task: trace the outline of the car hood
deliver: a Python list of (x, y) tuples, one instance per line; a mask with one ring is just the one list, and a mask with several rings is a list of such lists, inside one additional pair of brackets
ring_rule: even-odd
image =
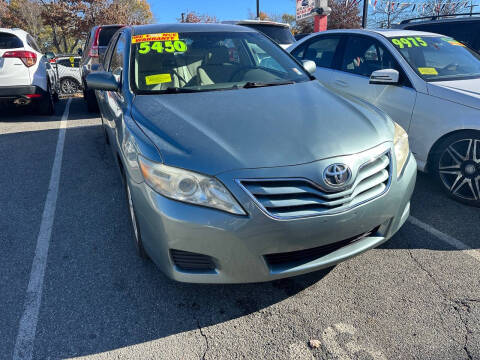
[(467, 80), (456, 80), (433, 82), (428, 83), (428, 90), (429, 94), (438, 97), (461, 104), (463, 105), (480, 109), (480, 79), (469, 79)]
[(165, 164), (184, 168), (211, 175), (237, 169), (288, 166), (306, 163), (326, 158), (361, 152), (393, 138), (393, 124), (385, 114), (376, 108), (356, 98), (347, 99), (326, 89), (315, 80), (302, 83), (270, 87), (196, 93), (151, 95), (140, 95), (135, 97), (132, 109), (132, 116), (150, 139), (155, 143)]

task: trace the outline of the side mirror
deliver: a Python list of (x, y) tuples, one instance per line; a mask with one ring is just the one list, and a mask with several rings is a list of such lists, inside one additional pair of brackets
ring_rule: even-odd
[(87, 88), (94, 90), (118, 91), (120, 87), (120, 85), (115, 78), (113, 74), (109, 72), (105, 72), (101, 71), (102, 72), (94, 72), (89, 74), (86, 78)]
[(304, 60), (302, 61), (304, 69), (310, 74), (313, 75), (315, 75), (316, 69), (316, 64), (314, 61), (308, 60)]
[(384, 70), (379, 70), (375, 71), (371, 74), (369, 83), (372, 84), (389, 85), (389, 84), (393, 85), (399, 83), (399, 73), (397, 70), (391, 69), (382, 69)]
[(82, 49), (79, 48), (77, 51), (77, 54), (80, 56), (82, 56), (83, 52)]
[(55, 58), (55, 54), (52, 52), (47, 52), (46, 51), (45, 56), (49, 61)]

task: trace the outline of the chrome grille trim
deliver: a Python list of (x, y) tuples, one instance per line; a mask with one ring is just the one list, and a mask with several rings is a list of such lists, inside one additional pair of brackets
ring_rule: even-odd
[(381, 196), (387, 192), (390, 187), (393, 174), (393, 166), (391, 149), (376, 156), (359, 166), (354, 182), (349, 188), (339, 192), (330, 192), (323, 189), (317, 184), (307, 178), (281, 178), (235, 179), (237, 183), (263, 212), (270, 217), (277, 220), (287, 220), (312, 217), (316, 216), (337, 214), (351, 209)]

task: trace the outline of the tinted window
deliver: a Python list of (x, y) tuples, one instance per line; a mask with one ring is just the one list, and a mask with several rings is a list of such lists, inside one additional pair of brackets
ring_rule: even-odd
[(336, 50), (341, 39), (339, 38), (322, 37), (318, 39), (311, 42), (307, 47), (303, 55), (303, 60), (310, 60), (315, 62), (317, 66), (322, 67), (328, 68), (332, 68), (333, 61)]
[(373, 71), (384, 69), (394, 69), (402, 72), (396, 61), (388, 50), (387, 50), (374, 39), (370, 38), (352, 36), (348, 38), (342, 63), (341, 70), (346, 72), (369, 77)]
[(471, 22), (452, 22), (442, 23), (420, 24), (411, 26), (407, 26), (409, 30), (416, 30), (436, 33), (449, 36), (453, 38), (478, 51), (480, 49), (476, 48), (477, 43), (477, 39), (480, 38), (480, 21), (475, 22), (469, 21)]
[(0, 33), (0, 49), (7, 49), (22, 48), (23, 44), (21, 40), (16, 36), (12, 34), (6, 33)]
[(124, 60), (125, 45), (126, 43), (124, 34), (122, 34), (119, 38), (116, 45), (110, 62), (109, 69), (115, 76), (119, 81), (123, 70)]
[(108, 46), (108, 44), (110, 40), (116, 32), (117, 30), (121, 28), (122, 27), (106, 27), (101, 29), (99, 36), (99, 46)]
[(39, 47), (34, 38), (29, 35), (27, 35), (27, 41), (28, 45), (34, 49), (35, 51), (40, 52), (41, 52)]
[(280, 44), (291, 44), (295, 42), (295, 40), (288, 27), (257, 24), (243, 24), (243, 25), (254, 29), (263, 33), (268, 36), (276, 42)]

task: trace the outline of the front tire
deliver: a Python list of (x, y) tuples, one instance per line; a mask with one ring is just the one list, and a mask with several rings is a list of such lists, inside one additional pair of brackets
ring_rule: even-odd
[(473, 206), (480, 207), (480, 132), (476, 131), (463, 131), (446, 137), (437, 146), (432, 158), (432, 166), (436, 178), (443, 190), (452, 198), (460, 202)]

